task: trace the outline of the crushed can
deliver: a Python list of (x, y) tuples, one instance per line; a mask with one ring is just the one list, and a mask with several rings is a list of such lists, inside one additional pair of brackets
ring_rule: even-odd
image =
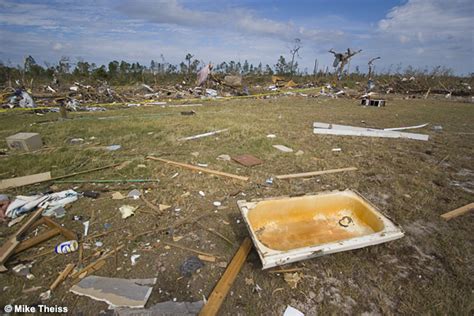
[(61, 243), (55, 247), (55, 252), (59, 254), (65, 254), (70, 253), (76, 251), (79, 247), (78, 242), (75, 240), (69, 240), (71, 241), (66, 241)]

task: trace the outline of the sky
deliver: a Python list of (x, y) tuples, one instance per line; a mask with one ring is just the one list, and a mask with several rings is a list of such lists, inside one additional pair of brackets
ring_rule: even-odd
[(0, 0), (0, 62), (11, 65), (22, 65), (25, 57), (31, 54), (39, 64), (54, 64), (63, 56), (69, 57), (72, 63), (82, 60), (102, 64), (114, 60), (124, 60), (149, 65), (151, 60), (179, 64), (188, 52), (202, 62), (218, 63), (231, 60), (243, 62), (247, 60), (255, 65), (259, 63), (275, 65), (280, 54), (290, 60), (289, 51), (295, 38), (300, 38), (302, 46), (297, 59), (301, 70), (313, 71), (316, 58), (320, 68), (331, 67), (333, 57), (327, 50), (343, 51), (349, 48), (363, 51), (352, 59), (349, 69), (354, 70), (357, 65), (362, 72), (367, 72), (367, 63), (372, 57), (382, 57), (375, 63), (377, 71), (396, 71), (411, 66), (418, 69), (430, 69), (439, 65), (451, 68), (458, 74), (469, 74), (474, 72), (474, 0), (303, 0), (299, 1), (261, 0), (223, 0), (219, 1), (203, 0), (80, 0), (47, 1), (31, 0)]

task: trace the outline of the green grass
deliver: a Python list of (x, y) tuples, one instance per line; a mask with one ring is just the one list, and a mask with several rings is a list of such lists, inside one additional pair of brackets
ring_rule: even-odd
[[(197, 115), (181, 116), (179, 108), (146, 107), (97, 113), (72, 113), (71, 120), (57, 121), (58, 114), (37, 115), (22, 113), (0, 115), (0, 140), (17, 132), (39, 132), (49, 149), (30, 154), (14, 155), (0, 158), (0, 176), (4, 178), (48, 171), (56, 176), (128, 160), (133, 162), (122, 170), (110, 169), (80, 176), (72, 179), (116, 179), (159, 178), (159, 185), (81, 185), (77, 189), (121, 190), (125, 195), (130, 187), (150, 187), (147, 199), (174, 206), (163, 217), (155, 217), (144, 212), (123, 221), (117, 211), (121, 204), (140, 205), (142, 210), (149, 210), (139, 201), (115, 201), (106, 191), (98, 201), (83, 198), (73, 204), (65, 218), (58, 221), (80, 233), (83, 224), (71, 220), (71, 215), (94, 216), (91, 233), (103, 231), (103, 222), (110, 222), (114, 228), (126, 225), (120, 233), (108, 235), (101, 240), (109, 248), (131, 235), (168, 223), (183, 217), (213, 210), (212, 201), (220, 200), (225, 208), (202, 223), (219, 231), (237, 244), (232, 249), (223, 241), (194, 225), (186, 225), (173, 233), (185, 237), (179, 243), (223, 256), (218, 261), (229, 261), (247, 230), (242, 222), (235, 202), (239, 199), (248, 199), (349, 188), (360, 192), (408, 231), (405, 238), (383, 245), (321, 257), (292, 265), (305, 268), (303, 280), (297, 290), (291, 290), (281, 276), (263, 272), (256, 254), (252, 253), (225, 302), (221, 314), (281, 314), (288, 303), (307, 313), (335, 314), (368, 312), (412, 314), (471, 314), (473, 309), (473, 263), (474, 254), (473, 213), (446, 223), (439, 218), (440, 214), (473, 201), (472, 193), (450, 184), (452, 180), (472, 182), (472, 175), (461, 176), (457, 173), (463, 169), (473, 170), (474, 138), (472, 131), (474, 108), (471, 104), (431, 100), (389, 100), (385, 108), (359, 107), (356, 100), (280, 97), (256, 100), (248, 99), (206, 102), (204, 106), (195, 108)], [(98, 271), (99, 275), (134, 278), (157, 276), (159, 281), (150, 299), (149, 305), (177, 297), (179, 301), (198, 300), (209, 294), (224, 270), (210, 263), (190, 279), (179, 279), (179, 265), (190, 253), (160, 246), (152, 251), (139, 251), (141, 257), (137, 266), (130, 266), (129, 257), (119, 256), (118, 271), (113, 263)], [(9, 286), (0, 299), (0, 305), (12, 301), (30, 303), (37, 301), (37, 293), (21, 294), (22, 287), (48, 286), (66, 263), (76, 260), (76, 253), (69, 256), (47, 256), (38, 260), (31, 271), (37, 276), (32, 282), (9, 273), (0, 275), (2, 285)], [(314, 135), (311, 128), (314, 121), (381, 128), (416, 125), (429, 122), (429, 127), (414, 131), (431, 135), (428, 142), (410, 140)], [(145, 159), (148, 154), (186, 163), (207, 163), (209, 168), (251, 177), (248, 183), (196, 173)], [(69, 284), (55, 294), (49, 304), (64, 302), (75, 310), (94, 311), (105, 309), (105, 305), (67, 292)], [(265, 179), (273, 175), (347, 167), (356, 166), (358, 171), (285, 181), (277, 181), (271, 186), (264, 186)], [(251, 168), (215, 159), (221, 155), (251, 154), (263, 160), (264, 164)], [(127, 243), (124, 252), (128, 253), (170, 236), (156, 234)], [(229, 132), (179, 143), (178, 138), (229, 127)], [(280, 152), (273, 147), (274, 143), (305, 151), (302, 156)], [(250, 276), (264, 290), (257, 294), (243, 281)], [(10, 191), (19, 194), (46, 189), (45, 184)], [(121, 144), (120, 150), (111, 153), (96, 147)], [(68, 139), (82, 137), (87, 141), (82, 145), (69, 145)], [(443, 132), (432, 131), (432, 125), (443, 125)], [(0, 231), (4, 237), (13, 231), (3, 226)], [(266, 134), (277, 134), (277, 139), (267, 139)], [(334, 147), (342, 148), (342, 153), (331, 152)], [(203, 199), (196, 193), (201, 190), (207, 194)], [(44, 243), (51, 248), (58, 240)], [(182, 197), (183, 192), (190, 192), (190, 197)], [(433, 259), (423, 258), (418, 250)], [(147, 168), (138, 168), (137, 164), (145, 164)], [(233, 196), (239, 190), (246, 194)], [(58, 188), (70, 188), (66, 183)], [(284, 289), (272, 295), (276, 288)], [(94, 252), (86, 249), (86, 256)], [(182, 208), (178, 214), (173, 208)]]

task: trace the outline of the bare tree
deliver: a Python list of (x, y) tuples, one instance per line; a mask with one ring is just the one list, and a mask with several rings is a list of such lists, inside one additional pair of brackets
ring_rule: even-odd
[(189, 52), (185, 57), (185, 59), (188, 63), (188, 76), (190, 75), (191, 69), (191, 61), (194, 56), (195, 55), (191, 55)]
[(373, 66), (373, 62), (376, 60), (381, 59), (381, 57), (376, 57), (371, 59), (370, 59), (368, 63), (368, 78), (371, 79), (372, 75)]
[(349, 47), (346, 52), (342, 53), (337, 53), (332, 49), (327, 52), (329, 52), (333, 54), (335, 58), (333, 64), (334, 68), (338, 67), (337, 71), (336, 72), (338, 79), (340, 79), (343, 73), (344, 68), (345, 66), (353, 56), (361, 52), (362, 50), (355, 51), (351, 51)]
[(300, 57), (299, 54), (299, 50), (300, 50), (302, 46), (301, 43), (301, 39), (297, 38), (296, 37), (293, 43), (293, 47), (290, 49), (290, 53), (292, 57), (290, 67), (290, 71), (291, 75), (293, 75), (295, 70), (295, 63), (294, 65), (295, 56)]

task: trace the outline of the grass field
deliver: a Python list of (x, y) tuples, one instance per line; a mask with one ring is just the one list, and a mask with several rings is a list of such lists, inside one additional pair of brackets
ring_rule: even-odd
[[(40, 133), (47, 148), (35, 153), (0, 156), (0, 179), (49, 171), (56, 176), (130, 160), (130, 164), (121, 170), (109, 169), (76, 177), (71, 179), (160, 179), (158, 184), (55, 184), (60, 189), (99, 189), (102, 193), (99, 199), (82, 198), (67, 209), (67, 216), (56, 221), (79, 233), (83, 233), (83, 224), (71, 218), (77, 214), (91, 221), (90, 234), (105, 232), (104, 224), (109, 223), (113, 232), (89, 243), (83, 257), (91, 256), (99, 249), (111, 249), (124, 241), (125, 246), (122, 252), (95, 274), (103, 276), (130, 278), (159, 278), (147, 306), (175, 298), (179, 301), (196, 301), (208, 296), (224, 271), (219, 263), (229, 262), (242, 240), (248, 233), (236, 205), (236, 200), (345, 189), (357, 190), (404, 228), (406, 235), (402, 239), (381, 245), (326, 256), (289, 265), (302, 268), (298, 289), (291, 289), (281, 275), (262, 271), (258, 255), (253, 249), (221, 309), (221, 315), (280, 315), (289, 304), (308, 315), (377, 313), (388, 314), (445, 314), (468, 315), (474, 311), (474, 213), (445, 222), (438, 215), (473, 201), (474, 185), (474, 108), (472, 104), (447, 101), (392, 98), (385, 108), (360, 107), (355, 100), (311, 98), (292, 96), (266, 99), (249, 99), (205, 102), (202, 107), (195, 107), (196, 115), (184, 116), (179, 113), (190, 108), (143, 107), (95, 113), (75, 113), (69, 115), (71, 119), (60, 121), (56, 112), (39, 116), (27, 113), (5, 113), (0, 115), (0, 147), (6, 148), (5, 137), (23, 131)], [(3, 291), (0, 304), (33, 304), (39, 302), (38, 294), (48, 287), (67, 263), (77, 262), (78, 253), (66, 255), (50, 254), (37, 259), (32, 267), (33, 281), (9, 272), (0, 276)], [(313, 135), (312, 128), (313, 121), (380, 128), (416, 125), (429, 122), (427, 127), (413, 131), (430, 135), (430, 141)], [(170, 241), (173, 237), (184, 237), (177, 243), (219, 256), (217, 263), (208, 263), (190, 278), (180, 278), (180, 264), (193, 253), (166, 246), (156, 241)], [(68, 306), (73, 312), (94, 313), (107, 309), (107, 305), (67, 292), (72, 283), (68, 280), (54, 291), (48, 305)], [(207, 175), (145, 159), (147, 154), (192, 164), (205, 163), (212, 169), (251, 177), (248, 182)], [(233, 242), (233, 246), (196, 224), (184, 225), (166, 233), (157, 232), (136, 239), (126, 238), (151, 229), (168, 225), (182, 218), (210, 213), (198, 222), (220, 233)], [(111, 193), (121, 191), (125, 196), (131, 188), (149, 188), (146, 198), (155, 203), (172, 205), (163, 216), (157, 216), (140, 200), (111, 200)], [(266, 178), (279, 174), (342, 168), (356, 166), (359, 171), (325, 175), (313, 178), (275, 181), (273, 185), (265, 185)], [(263, 160), (264, 164), (250, 168), (215, 158), (221, 155), (251, 154)], [(230, 131), (210, 137), (182, 142), (178, 138), (226, 128)], [(124, 204), (141, 206), (134, 216), (122, 220), (118, 208)], [(46, 190), (51, 183), (11, 190), (10, 194), (25, 194)], [(284, 153), (273, 148), (274, 143), (285, 145), (304, 154)], [(1, 242), (18, 227), (0, 227)], [(43, 244), (43, 251), (54, 247), (61, 240), (57, 238)], [(107, 151), (101, 147), (115, 144), (122, 145), (118, 151)], [(141, 255), (134, 267), (129, 259), (133, 251)], [(70, 138), (84, 138), (84, 144), (71, 145)], [(19, 258), (39, 252), (38, 247), (21, 254)], [(43, 288), (26, 294), (22, 291), (36, 286)], [(103, 247), (96, 249), (95, 241), (103, 241)], [(213, 206), (214, 200), (223, 203), (219, 209)], [(442, 131), (433, 130), (433, 125), (442, 125)], [(277, 138), (267, 138), (267, 134), (275, 134)], [(343, 151), (332, 152), (337, 147)]]

